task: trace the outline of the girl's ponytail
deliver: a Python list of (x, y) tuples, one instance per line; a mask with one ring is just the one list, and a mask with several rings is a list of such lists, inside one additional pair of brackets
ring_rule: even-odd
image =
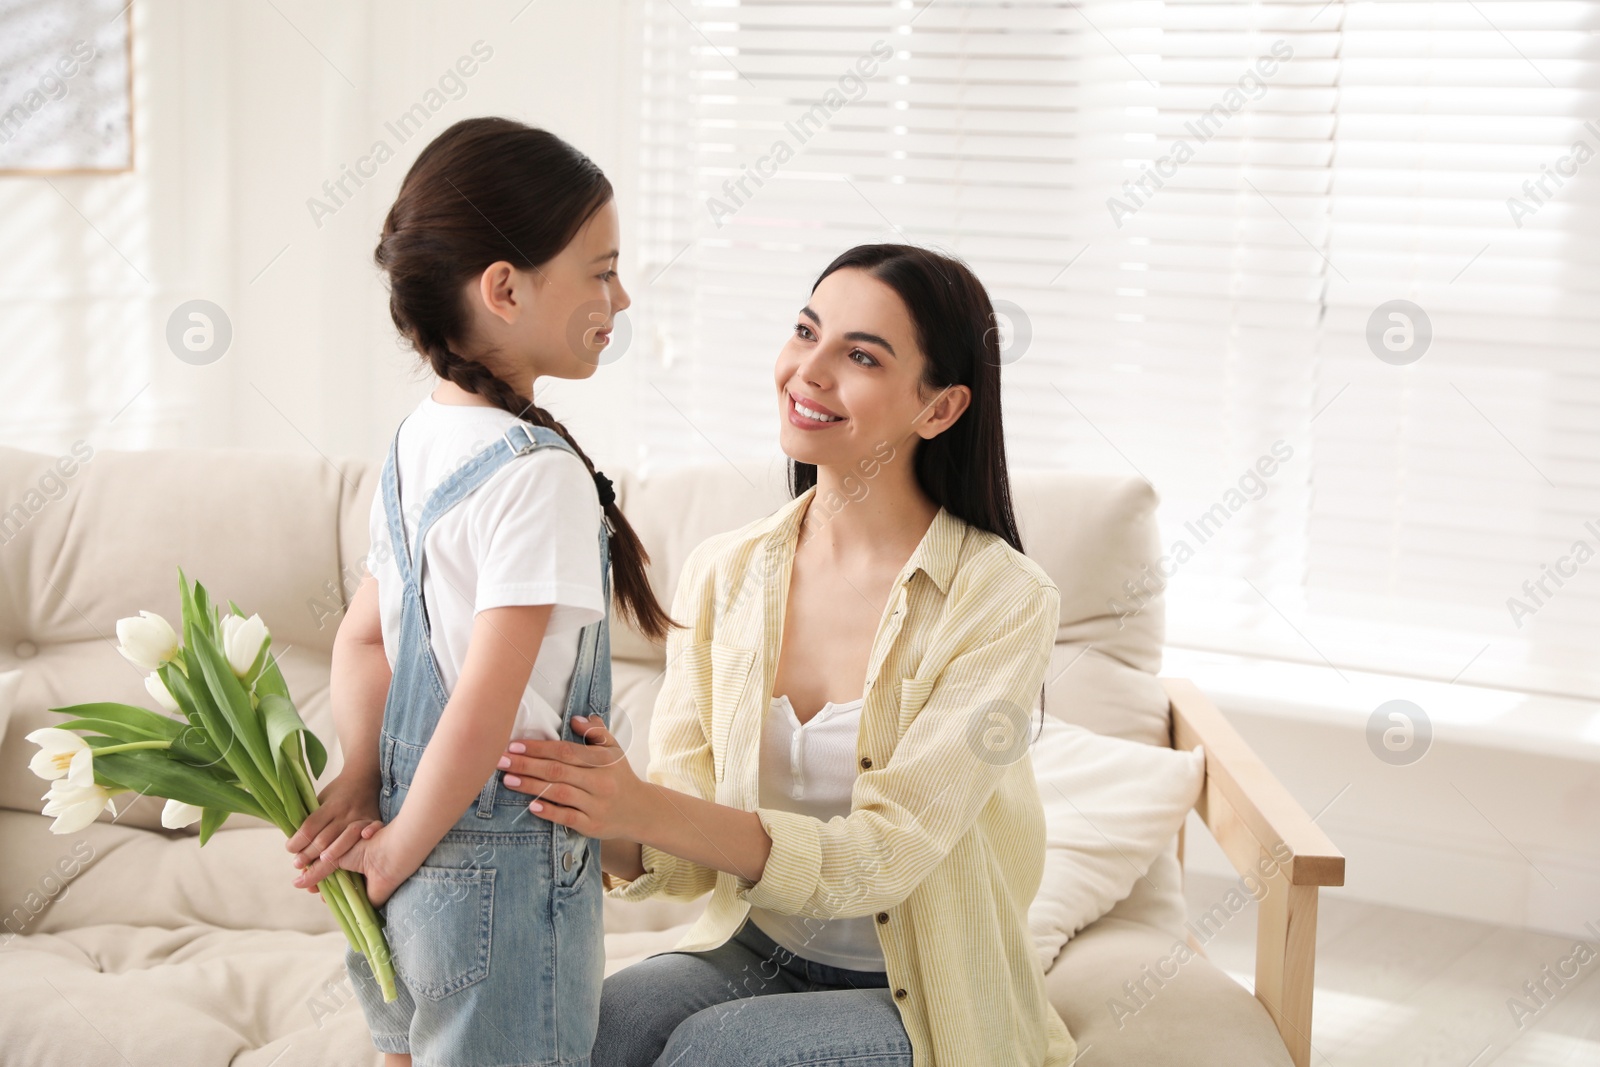
[[(423, 149), (404, 180), (373, 256), (389, 277), (391, 318), (436, 374), (510, 413), (560, 434), (594, 474), (594, 464), (562, 424), (479, 361), (463, 357), (450, 349), (450, 339), (464, 336), (465, 319), (460, 287), (490, 264), (502, 260), (530, 270), (554, 257), (613, 195), (609, 181), (587, 157), (553, 134), (502, 118), (474, 118), (456, 123)], [(615, 601), (637, 631), (661, 642), (674, 622), (651, 591), (646, 571), (649, 556), (619, 506), (602, 498), (608, 525)]]

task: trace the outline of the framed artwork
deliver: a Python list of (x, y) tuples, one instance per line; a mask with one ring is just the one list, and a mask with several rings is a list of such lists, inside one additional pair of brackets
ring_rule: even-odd
[(87, 174), (127, 172), (133, 170), (131, 1), (127, 0), (0, 0), (0, 174)]

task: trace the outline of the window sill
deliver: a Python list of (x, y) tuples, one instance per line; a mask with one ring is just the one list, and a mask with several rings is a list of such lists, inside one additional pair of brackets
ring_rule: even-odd
[(1424, 710), (1436, 740), (1600, 763), (1600, 701), (1526, 693), (1309, 664), (1167, 646), (1161, 674), (1192, 679), (1224, 712), (1348, 725), (1364, 729), (1373, 720), (1381, 731), (1389, 721), (1373, 718), (1376, 709), (1389, 700), (1408, 700)]

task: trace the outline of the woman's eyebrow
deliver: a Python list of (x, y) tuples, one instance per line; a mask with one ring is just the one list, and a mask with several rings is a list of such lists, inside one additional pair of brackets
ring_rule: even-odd
[(590, 263), (598, 263), (608, 261), (617, 258), (619, 254), (618, 250), (614, 249), (610, 251), (597, 256), (592, 259)]
[[(868, 332), (860, 331), (852, 331), (844, 334), (845, 340), (864, 341), (878, 345), (885, 349), (890, 355), (897, 359), (898, 357), (892, 345), (882, 337)], [(818, 326), (822, 325), (820, 318), (808, 305), (801, 309), (800, 314), (807, 316)]]
[(843, 335), (847, 340), (864, 341), (882, 346), (893, 358), (898, 358), (891, 344), (877, 335), (861, 331), (852, 331)]

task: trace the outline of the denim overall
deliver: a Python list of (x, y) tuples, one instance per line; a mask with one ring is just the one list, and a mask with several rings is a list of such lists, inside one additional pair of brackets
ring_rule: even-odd
[[(386, 1003), (362, 955), (347, 947), (345, 962), (378, 1051), (412, 1053), (415, 1067), (588, 1066), (596, 1035), (604, 960), (599, 842), (528, 811), (531, 796), (509, 789), (497, 770), (422, 865), (378, 910), (394, 960), (399, 998)], [(387, 825), (399, 810), (448, 698), (433, 651), (422, 595), (420, 567), (427, 531), (435, 520), (516, 457), (543, 447), (572, 448), (558, 433), (521, 421), (443, 481), (426, 502), (416, 529), (414, 550), (407, 551), (399, 501), (396, 432), (382, 476), (385, 509), (404, 594), (398, 647), (380, 735), (380, 816)], [(608, 615), (583, 629), (559, 737), (582, 744), (569, 721), (576, 713), (599, 719), (609, 727), (611, 684)], [(610, 587), (608, 537), (602, 521), (599, 534), (605, 602), (609, 614)]]

